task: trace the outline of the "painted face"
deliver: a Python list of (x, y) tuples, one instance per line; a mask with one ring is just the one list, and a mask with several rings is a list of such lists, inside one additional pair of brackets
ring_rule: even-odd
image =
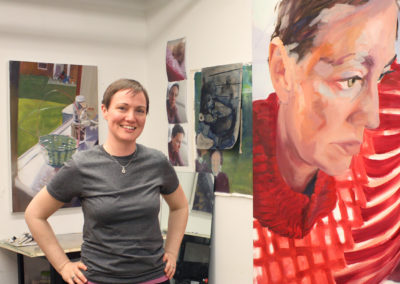
[(217, 176), (221, 169), (221, 157), (220, 153), (216, 151), (217, 152), (214, 152), (211, 158), (211, 162), (212, 170), (214, 176)]
[(172, 148), (173, 152), (179, 152), (184, 136), (184, 134), (182, 133), (177, 133), (176, 136), (171, 139)]
[(146, 121), (146, 101), (145, 96), (142, 92), (134, 94), (130, 89), (126, 89), (118, 91), (114, 94), (110, 102), (108, 109), (102, 104), (102, 113), (105, 120), (107, 120), (109, 133), (108, 139), (112, 142), (122, 143), (131, 142), (135, 142), (142, 132)]
[(287, 139), (286, 147), (294, 147), (296, 153), (302, 161), (309, 165), (318, 167), (330, 175), (341, 175), (349, 166), (353, 155), (358, 154), (363, 137), (364, 129), (368, 128), (372, 129), (379, 126), (379, 102), (377, 86), (382, 77), (390, 71), (390, 64), (394, 61), (396, 32), (397, 10), (395, 1), (372, 0), (367, 4), (362, 6), (338, 5), (321, 13), (318, 32), (314, 40), (314, 48), (298, 63), (292, 64), (293, 88), (288, 101), (281, 104), (282, 114), (285, 118), (285, 124)]
[(171, 107), (174, 107), (176, 103), (176, 97), (178, 96), (179, 92), (179, 90), (177, 86), (174, 86), (170, 88), (168, 95), (168, 99)]

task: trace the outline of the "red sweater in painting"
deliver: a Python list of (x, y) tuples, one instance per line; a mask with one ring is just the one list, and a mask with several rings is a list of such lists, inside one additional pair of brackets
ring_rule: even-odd
[(391, 67), (397, 72), (387, 75), (379, 86), (380, 104), (380, 125), (378, 129), (365, 131), (364, 141), (359, 154), (353, 158), (351, 168), (345, 176), (333, 178), (320, 171), (317, 176), (313, 194), (309, 197), (305, 194), (293, 192), (280, 175), (275, 154), (276, 122), (279, 105), (275, 94), (271, 95), (267, 100), (253, 102), (253, 132), (254, 146), (253, 150), (254, 186), (254, 283), (377, 283), (389, 277), (396, 277), (394, 271), (400, 259), (400, 78), (399, 65), (395, 62)]

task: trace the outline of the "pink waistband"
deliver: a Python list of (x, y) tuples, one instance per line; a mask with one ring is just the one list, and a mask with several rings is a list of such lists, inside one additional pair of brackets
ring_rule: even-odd
[[(168, 277), (164, 275), (165, 276), (160, 277), (156, 279), (151, 280), (144, 282), (138, 283), (141, 284), (156, 284), (161, 283), (168, 280)], [(97, 284), (97, 283), (89, 281), (88, 280), (87, 284)]]

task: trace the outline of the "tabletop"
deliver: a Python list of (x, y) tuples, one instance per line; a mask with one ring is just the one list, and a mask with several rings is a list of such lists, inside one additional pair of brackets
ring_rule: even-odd
[[(83, 241), (82, 238), (82, 233), (70, 233), (68, 234), (60, 234), (56, 236), (59, 242), (65, 253), (77, 252), (81, 251), (81, 245)], [(0, 248), (2, 248), (30, 257), (39, 257), (44, 256), (43, 252), (37, 245), (25, 246), (17, 246), (13, 245), (6, 240), (0, 240)]]

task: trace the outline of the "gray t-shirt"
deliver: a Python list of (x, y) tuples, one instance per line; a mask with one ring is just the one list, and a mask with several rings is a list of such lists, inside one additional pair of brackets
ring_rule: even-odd
[(137, 144), (137, 148), (132, 161), (126, 170), (125, 174), (121, 172), (121, 167), (100, 145), (88, 150), (76, 153), (71, 160), (65, 164), (47, 186), (48, 192), (56, 199), (62, 202), (69, 202), (74, 197), (78, 197), (81, 201), (84, 218), (83, 241), (81, 253), (83, 262), (89, 269), (84, 273), (90, 281), (100, 283), (138, 283), (164, 276), (164, 265), (162, 259), (164, 252), (158, 217), (160, 206), (160, 194), (169, 194), (175, 191), (179, 184), (176, 173), (166, 157), (159, 151)]

